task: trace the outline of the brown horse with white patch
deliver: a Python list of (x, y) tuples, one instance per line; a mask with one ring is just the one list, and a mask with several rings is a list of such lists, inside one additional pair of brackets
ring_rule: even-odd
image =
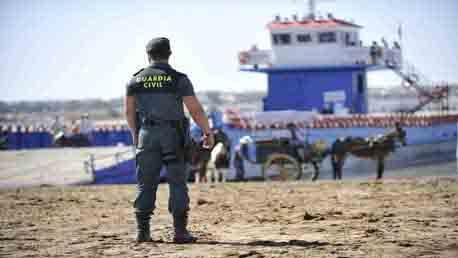
[(406, 134), (405, 130), (401, 128), (400, 124), (396, 122), (395, 129), (384, 135), (377, 137), (364, 138), (358, 137), (348, 137), (336, 140), (331, 147), (331, 160), (333, 168), (333, 180), (342, 179), (342, 171), (346, 158), (350, 154), (359, 158), (377, 160), (377, 179), (382, 179), (384, 171), (385, 160), (389, 154), (395, 151), (396, 147), (396, 142), (399, 141), (404, 147), (406, 144)]

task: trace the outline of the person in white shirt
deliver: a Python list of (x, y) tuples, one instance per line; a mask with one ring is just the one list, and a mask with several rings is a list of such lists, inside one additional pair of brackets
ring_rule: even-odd
[(86, 136), (89, 137), (89, 136), (94, 129), (94, 127), (93, 122), (89, 119), (89, 115), (88, 114), (84, 114), (81, 118), (80, 125), (80, 132), (81, 134)]

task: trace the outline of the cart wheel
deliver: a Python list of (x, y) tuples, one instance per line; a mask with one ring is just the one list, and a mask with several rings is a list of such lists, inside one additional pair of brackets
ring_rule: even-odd
[(280, 181), (297, 180), (302, 177), (302, 171), (301, 166), (297, 160), (290, 155), (278, 153), (275, 153), (268, 156), (267, 160), (264, 164), (262, 170), (264, 179), (267, 181)]
[(316, 171), (315, 166), (310, 162), (306, 163), (303, 163), (302, 166), (302, 176), (304, 180), (310, 180), (315, 181), (318, 175)]

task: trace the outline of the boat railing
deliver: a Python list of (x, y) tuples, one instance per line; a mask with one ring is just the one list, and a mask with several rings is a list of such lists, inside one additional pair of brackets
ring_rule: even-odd
[[(403, 63), (402, 60), (402, 51), (398, 49), (378, 47), (376, 56), (371, 56), (371, 47), (363, 46), (353, 46), (351, 47), (338, 48), (338, 50), (333, 52), (336, 57), (324, 56), (316, 56), (316, 52), (311, 52), (305, 49), (305, 52), (299, 51), (297, 54), (303, 55), (303, 59), (299, 61), (293, 66), (315, 67), (318, 62), (320, 66), (350, 66), (354, 65), (375, 66), (382, 68), (390, 67), (392, 68), (401, 69)], [(239, 52), (239, 64), (242, 68), (248, 66), (257, 68), (270, 67), (280, 67), (281, 65), (277, 64), (272, 50), (260, 50), (256, 48), (251, 48), (253, 49)]]
[(374, 65), (384, 67), (395, 67), (400, 69), (402, 66), (402, 51), (399, 49), (397, 49), (378, 47), (374, 55), (371, 54), (371, 47), (363, 46), (358, 47), (349, 47), (344, 49), (345, 60), (347, 64), (355, 64)]

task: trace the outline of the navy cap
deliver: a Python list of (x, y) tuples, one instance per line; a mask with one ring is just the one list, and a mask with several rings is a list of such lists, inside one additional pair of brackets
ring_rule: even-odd
[(146, 48), (146, 52), (149, 53), (167, 53), (171, 52), (170, 48), (170, 44), (169, 39), (168, 39), (164, 37), (160, 37), (158, 38), (154, 38), (147, 43)]

